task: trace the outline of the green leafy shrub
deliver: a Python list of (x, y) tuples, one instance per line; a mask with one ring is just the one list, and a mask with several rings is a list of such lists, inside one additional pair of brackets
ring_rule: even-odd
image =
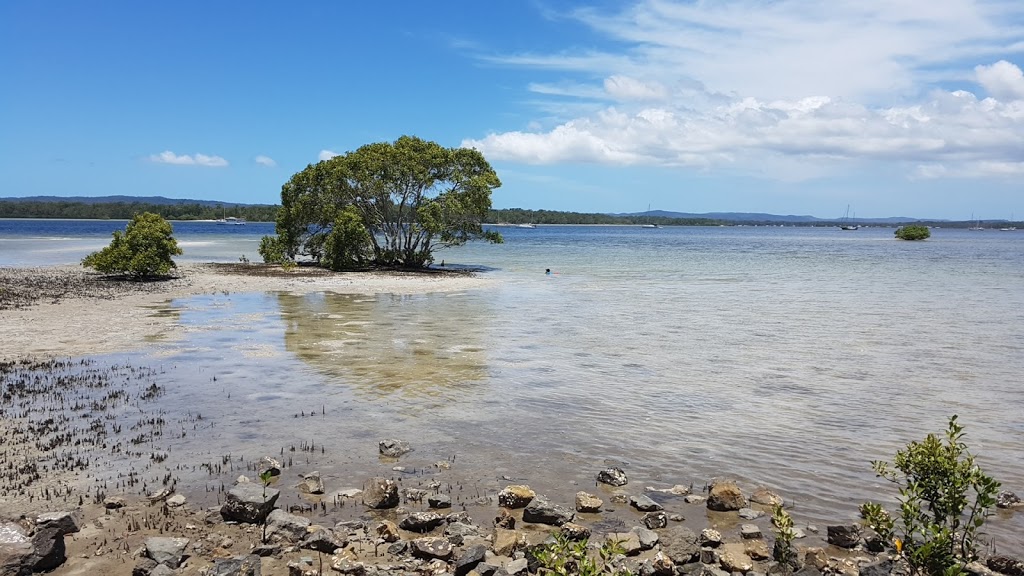
[(357, 210), (351, 206), (346, 206), (338, 215), (333, 224), (324, 244), (323, 264), (328, 268), (335, 271), (358, 268), (366, 265), (372, 255), (370, 236)]
[(794, 529), (794, 523), (791, 517), (784, 509), (781, 505), (774, 505), (772, 512), (772, 523), (775, 527), (775, 542), (773, 548), (773, 556), (776, 561), (785, 566), (792, 568), (797, 568), (798, 559), (796, 550), (793, 543), (796, 537), (796, 533)]
[(903, 240), (923, 240), (930, 237), (930, 231), (927, 226), (917, 225), (907, 225), (899, 228), (895, 231), (895, 238)]
[(977, 538), (995, 499), (1000, 484), (991, 477), (984, 474), (962, 440), (965, 435), (954, 414), (950, 419), (944, 439), (930, 433), (923, 442), (911, 442), (905, 449), (897, 452), (892, 467), (887, 462), (875, 461), (871, 465), (878, 475), (899, 485), (899, 516), (895, 518), (876, 503), (865, 503), (861, 508), (866, 523), (886, 541), (892, 552), (906, 559), (913, 574), (930, 575), (940, 574), (950, 576), (964, 573), (964, 566), (977, 558)]
[(563, 534), (554, 534), (555, 542), (544, 546), (533, 553), (541, 568), (538, 572), (543, 573), (547, 572), (559, 576), (631, 576), (628, 571), (615, 569), (612, 564), (613, 557), (624, 553), (622, 546), (618, 542), (606, 541), (598, 551), (598, 559), (588, 553), (588, 539), (573, 541)]
[(81, 264), (105, 274), (121, 274), (139, 278), (162, 276), (167, 276), (171, 269), (177, 267), (171, 256), (183, 254), (172, 235), (173, 229), (171, 224), (157, 214), (145, 212), (134, 216), (128, 224), (124, 232), (115, 231), (110, 245), (85, 257)]

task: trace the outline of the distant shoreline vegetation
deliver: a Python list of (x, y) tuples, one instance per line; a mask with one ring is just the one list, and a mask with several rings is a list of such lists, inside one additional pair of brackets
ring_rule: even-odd
[[(250, 222), (275, 222), (280, 205), (249, 205), (205, 203), (193, 203), (99, 202), (21, 200), (0, 198), (0, 218), (47, 219), (103, 219), (130, 220), (136, 213), (151, 212), (169, 220), (214, 220), (230, 216), (242, 218)], [(739, 220), (708, 218), (677, 218), (644, 214), (621, 215), (521, 209), (489, 210), (485, 222), (490, 225), (516, 225), (525, 224), (548, 225), (648, 225), (671, 226), (772, 226), (826, 227), (839, 225), (839, 220), (789, 221), (783, 219), (773, 220)], [(862, 225), (894, 228), (904, 224), (914, 224), (931, 227), (952, 228), (976, 227), (977, 221), (958, 222), (909, 220), (902, 222), (875, 223), (865, 219), (856, 221)], [(993, 230), (1008, 225), (1024, 227), (1020, 222), (1001, 222), (992, 224)]]

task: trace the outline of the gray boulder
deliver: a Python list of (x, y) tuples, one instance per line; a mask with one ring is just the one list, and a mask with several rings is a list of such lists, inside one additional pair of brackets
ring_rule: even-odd
[(523, 511), (523, 521), (526, 522), (560, 526), (568, 522), (572, 521), (575, 515), (572, 511), (550, 502), (544, 496), (536, 496)]
[(654, 548), (657, 544), (659, 540), (659, 535), (655, 531), (642, 527), (634, 527), (631, 531), (637, 535), (640, 543), (641, 550), (649, 550)]
[(663, 506), (662, 506), (650, 498), (644, 495), (630, 496), (630, 505), (636, 509), (643, 512), (650, 512), (663, 510)]
[(464, 576), (474, 569), (484, 559), (487, 549), (483, 544), (478, 544), (466, 548), (459, 556), (455, 562), (455, 572), (456, 576)]
[(429, 537), (413, 540), (411, 543), (412, 553), (414, 557), (425, 559), (439, 559), (447, 561), (452, 555), (453, 551), (453, 547), (447, 538), (439, 537)]
[(302, 541), (299, 546), (303, 549), (313, 550), (329, 554), (333, 554), (337, 550), (344, 547), (347, 543), (346, 540), (338, 538), (334, 532), (323, 527), (319, 527)]
[(262, 523), (274, 507), (279, 495), (279, 490), (254, 483), (242, 483), (234, 486), (228, 493), (220, 511), (222, 516), (225, 520), (256, 524)]
[(380, 509), (393, 508), (399, 505), (400, 499), (396, 483), (394, 481), (381, 477), (374, 477), (369, 480), (362, 494), (364, 504), (370, 508), (375, 509)]
[(385, 439), (378, 442), (379, 451), (381, 455), (392, 458), (397, 458), (411, 451), (412, 449), (410, 444), (406, 441), (395, 439)]
[(293, 543), (298, 542), (306, 538), (311, 521), (307, 518), (291, 514), (279, 509), (275, 509), (267, 517), (266, 533), (268, 538), (275, 541), (281, 541)]
[(423, 533), (428, 532), (441, 525), (445, 521), (444, 517), (436, 513), (430, 512), (417, 512), (409, 515), (402, 519), (399, 525), (402, 529), (415, 532)]
[(664, 511), (657, 511), (653, 512), (649, 512), (643, 515), (641, 521), (645, 527), (652, 530), (666, 527), (668, 523), (668, 517)]
[(229, 559), (218, 559), (214, 560), (214, 566), (210, 569), (209, 576), (261, 576), (261, 560), (259, 556), (251, 554), (244, 556), (239, 556)]
[(847, 524), (843, 525), (833, 525), (827, 526), (827, 543), (843, 548), (852, 549), (859, 543), (861, 536), (861, 528), (856, 524)]
[(628, 484), (628, 478), (625, 472), (621, 469), (617, 467), (613, 467), (600, 471), (597, 476), (597, 481), (606, 484), (613, 486), (622, 486)]
[(146, 555), (158, 564), (161, 564), (173, 569), (178, 568), (183, 560), (185, 551), (190, 541), (186, 538), (164, 537), (150, 537), (145, 540)]
[(663, 531), (660, 535), (660, 542), (662, 551), (669, 556), (676, 565), (682, 565), (698, 560), (700, 555), (700, 547), (697, 543), (697, 536), (693, 531), (685, 527), (679, 526), (675, 526)]
[(324, 485), (319, 472), (315, 471), (309, 474), (302, 476), (302, 480), (297, 487), (300, 492), (310, 494), (324, 494)]
[(444, 509), (451, 508), (451, 497), (447, 495), (433, 495), (428, 497), (428, 504), (431, 509)]

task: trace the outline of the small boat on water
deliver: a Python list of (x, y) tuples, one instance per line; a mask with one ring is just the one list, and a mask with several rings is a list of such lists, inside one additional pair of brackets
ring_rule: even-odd
[[(848, 204), (846, 211), (843, 218), (840, 223), (840, 230), (853, 231), (858, 230), (860, 226), (849, 219), (850, 206)], [(855, 214), (853, 219), (855, 221)]]
[(657, 224), (645, 224), (641, 225), (641, 228), (661, 228), (661, 226)]
[(534, 224), (530, 223), (527, 223), (523, 224), (519, 224), (515, 226), (518, 228), (522, 228), (533, 229), (538, 227)]
[(231, 217), (227, 217), (220, 219), (216, 220), (215, 223), (219, 225), (245, 225), (246, 223), (245, 218)]

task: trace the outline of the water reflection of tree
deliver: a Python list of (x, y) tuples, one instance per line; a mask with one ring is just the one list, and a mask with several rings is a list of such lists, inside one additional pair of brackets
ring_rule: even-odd
[(319, 371), (338, 378), (357, 393), (378, 397), (396, 395), (425, 398), (452, 398), (473, 392), (488, 374), (485, 347), (487, 313), (482, 302), (472, 296), (438, 295), (379, 295), (373, 296), (330, 294), (279, 294), (278, 298), (285, 329), (285, 349)]

